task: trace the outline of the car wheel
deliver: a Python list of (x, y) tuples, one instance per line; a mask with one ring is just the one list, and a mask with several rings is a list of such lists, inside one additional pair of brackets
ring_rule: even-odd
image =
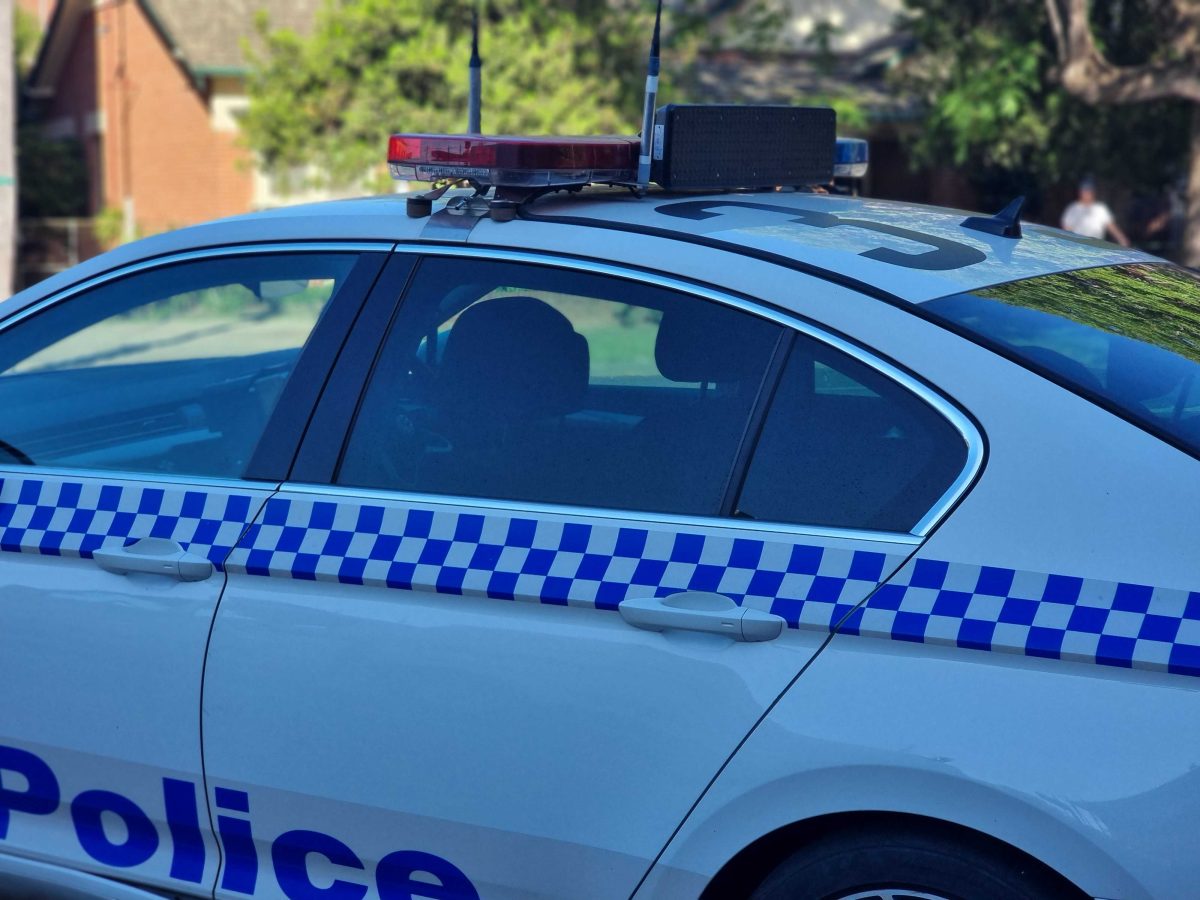
[(837, 835), (815, 841), (780, 864), (750, 896), (755, 900), (1019, 900), (1063, 900), (1062, 887), (1050, 883), (1046, 875), (1015, 851), (996, 853), (967, 844), (949, 842), (944, 835), (883, 831)]

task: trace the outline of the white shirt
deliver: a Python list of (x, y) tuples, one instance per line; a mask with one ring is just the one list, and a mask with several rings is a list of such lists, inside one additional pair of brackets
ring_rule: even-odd
[(1113, 217), (1107, 205), (1101, 202), (1085, 204), (1077, 200), (1068, 206), (1062, 217), (1062, 227), (1066, 230), (1088, 237), (1101, 239), (1105, 238), (1109, 226), (1113, 221)]

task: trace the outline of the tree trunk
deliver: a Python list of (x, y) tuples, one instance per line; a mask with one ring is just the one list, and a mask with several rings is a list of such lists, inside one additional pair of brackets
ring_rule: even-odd
[(1181, 249), (1181, 262), (1190, 267), (1200, 268), (1200, 103), (1193, 105), (1191, 123), (1186, 202), (1186, 220)]

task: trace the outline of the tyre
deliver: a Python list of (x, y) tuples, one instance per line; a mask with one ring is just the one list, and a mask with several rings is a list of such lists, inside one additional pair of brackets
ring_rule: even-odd
[(1000, 852), (948, 840), (946, 836), (930, 833), (881, 830), (828, 836), (815, 841), (782, 862), (750, 896), (755, 900), (1068, 900), (1077, 895), (1067, 891), (1016, 851)]

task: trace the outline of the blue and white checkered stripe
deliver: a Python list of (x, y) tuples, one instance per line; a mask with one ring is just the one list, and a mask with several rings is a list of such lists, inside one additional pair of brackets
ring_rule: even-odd
[(138, 482), (8, 477), (0, 481), (0, 551), (71, 557), (91, 558), (95, 550), (105, 545), (120, 546), (148, 536), (175, 540), (192, 553), (206, 557), (219, 569), (257, 511), (267, 492), (256, 498), (250, 493), (214, 488), (197, 489), (173, 488)]
[(843, 624), (839, 632), (904, 640), (1200, 676), (1200, 593), (1147, 586), (917, 558), (912, 561)]
[(671, 525), (628, 525), (596, 519), (576, 520), (493, 511), (479, 513), (451, 508), (316, 500), (303, 496), (282, 496), (271, 499), (227, 564), (229, 571), (257, 575), (375, 586), (613, 610), (627, 597), (662, 596), (685, 590), (719, 592), (742, 604), (780, 614), (792, 626), (826, 631), (852, 611), (905, 558), (886, 545), (864, 550), (845, 540), (821, 545), (745, 532), (698, 531)]
[(106, 482), (45, 477), (0, 481), (0, 551), (89, 558), (100, 546), (145, 537), (168, 538), (234, 572), (613, 610), (625, 598), (697, 590), (723, 593), (741, 604), (779, 614), (791, 627), (845, 633), (1200, 676), (1200, 593), (923, 558), (912, 560), (882, 587), (875, 586), (903, 562), (903, 555), (883, 544), (864, 549), (859, 541), (804, 542), (750, 532), (704, 531), (665, 525), (622, 525), (615, 522), (407, 505), (383, 505), (282, 496), (271, 498), (257, 521), (246, 530), (264, 495), (218, 488), (173, 489), (139, 482)]

